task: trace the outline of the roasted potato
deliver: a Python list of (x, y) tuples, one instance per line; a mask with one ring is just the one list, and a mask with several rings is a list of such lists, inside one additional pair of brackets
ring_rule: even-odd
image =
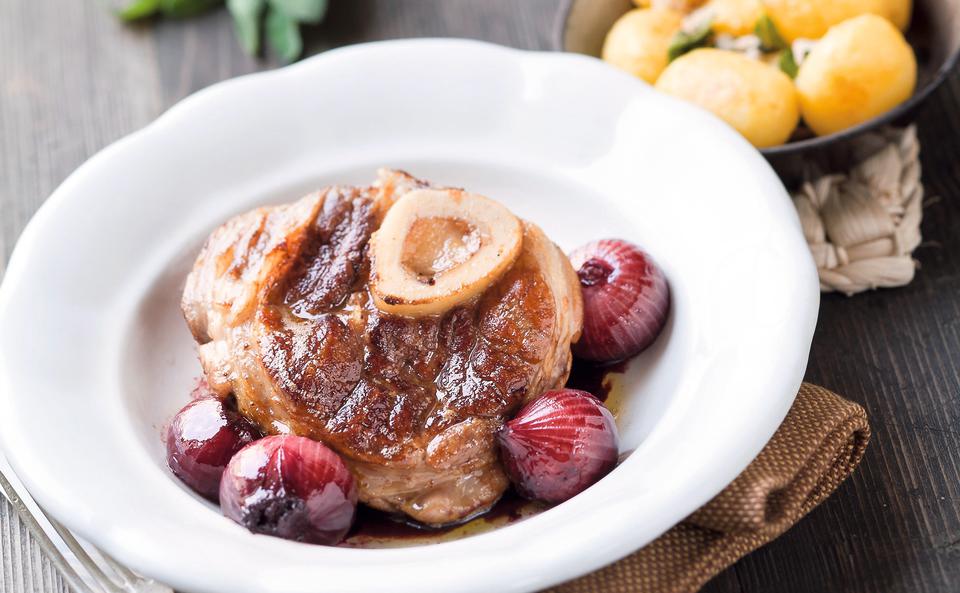
[(639, 8), (665, 8), (686, 13), (696, 9), (703, 4), (706, 0), (633, 0), (633, 4)]
[(764, 12), (760, 0), (711, 0), (703, 7), (711, 13), (713, 30), (718, 33), (723, 33), (735, 36), (747, 35), (753, 33), (756, 24)]
[(732, 126), (756, 147), (761, 148), (782, 144), (788, 139), (798, 123), (799, 111), (795, 88), (790, 78), (778, 69), (738, 53), (715, 49), (705, 48), (695, 50), (676, 59), (664, 70), (656, 84), (657, 89), (694, 103), (712, 112)]
[(910, 24), (912, 11), (912, 0), (885, 0), (886, 7), (885, 16), (902, 31), (906, 31)]
[(891, 11), (890, 6), (896, 0), (763, 0), (764, 9), (776, 26), (781, 35), (790, 43), (799, 38), (818, 39), (827, 33), (829, 28), (850, 18), (868, 13), (886, 16)]
[(676, 11), (660, 8), (634, 9), (619, 19), (607, 34), (602, 51), (603, 60), (652, 84), (668, 64), (668, 47), (673, 36), (682, 26), (683, 15)]
[(912, 49), (897, 28), (886, 19), (868, 13), (851, 19), (832, 27), (807, 56), (799, 68), (796, 84), (803, 117), (807, 125), (818, 135), (830, 134), (856, 125), (889, 111), (912, 95), (916, 81), (916, 60)]

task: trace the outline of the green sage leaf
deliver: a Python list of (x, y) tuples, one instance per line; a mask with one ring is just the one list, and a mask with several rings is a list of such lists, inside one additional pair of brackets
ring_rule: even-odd
[(796, 78), (799, 68), (795, 60), (791, 49), (787, 48), (780, 51), (777, 61), (779, 69), (792, 78)]
[(250, 55), (255, 55), (260, 49), (260, 19), (266, 4), (265, 0), (227, 0), (227, 7), (233, 18), (237, 37), (244, 51)]
[(761, 49), (766, 52), (771, 52), (786, 49), (790, 46), (781, 35), (770, 17), (764, 14), (759, 18), (755, 24), (754, 31), (755, 35), (760, 39), (761, 45)]
[(687, 31), (681, 30), (674, 34), (668, 46), (668, 60), (671, 61), (694, 49), (706, 46), (709, 42), (712, 35), (712, 21), (708, 20), (691, 30)]
[(296, 21), (314, 24), (321, 22), (326, 14), (328, 6), (328, 0), (268, 0), (273, 8), (285, 14)]
[(222, 0), (160, 0), (160, 9), (165, 16), (176, 18), (187, 18), (192, 17), (207, 11), (213, 7), (222, 4)]
[(298, 22), (286, 14), (274, 8), (270, 8), (267, 14), (265, 28), (267, 40), (282, 60), (287, 63), (294, 61), (302, 53), (302, 42)]
[(155, 14), (160, 9), (160, 0), (133, 0), (117, 13), (120, 18), (125, 21), (133, 21), (149, 17)]

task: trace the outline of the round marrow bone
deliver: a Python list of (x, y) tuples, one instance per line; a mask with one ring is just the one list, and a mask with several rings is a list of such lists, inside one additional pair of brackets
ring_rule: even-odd
[(520, 252), (523, 233), (521, 221), (505, 207), (489, 198), (455, 189), (418, 189), (405, 194), (387, 212), (380, 227), (370, 240), (372, 264), (370, 290), (377, 308), (388, 313), (409, 316), (438, 315), (477, 296), (510, 269)]

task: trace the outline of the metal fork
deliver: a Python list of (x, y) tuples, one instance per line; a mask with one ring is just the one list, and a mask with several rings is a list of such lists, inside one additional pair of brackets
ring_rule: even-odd
[(74, 591), (78, 593), (174, 593), (170, 588), (134, 573), (91, 545), (81, 543), (64, 527), (46, 513), (31, 497), (2, 454), (0, 454), (0, 491), (11, 504), (35, 540)]

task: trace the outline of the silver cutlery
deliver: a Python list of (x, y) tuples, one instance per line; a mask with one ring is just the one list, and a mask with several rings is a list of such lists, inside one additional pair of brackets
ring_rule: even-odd
[(46, 513), (33, 499), (4, 457), (0, 454), (0, 491), (10, 503), (35, 540), (75, 593), (173, 593), (172, 589), (152, 580), (139, 576), (90, 544), (81, 542), (67, 529)]

